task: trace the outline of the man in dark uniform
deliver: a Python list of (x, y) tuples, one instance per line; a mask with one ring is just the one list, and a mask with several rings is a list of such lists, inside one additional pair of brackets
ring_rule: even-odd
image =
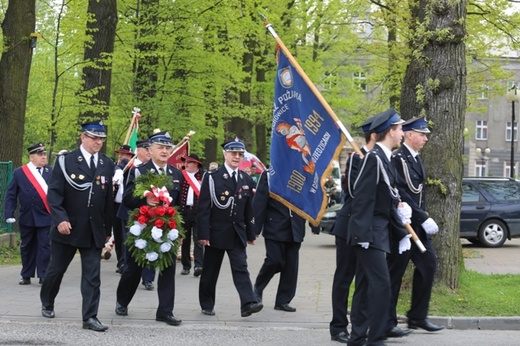
[[(356, 259), (353, 248), (347, 244), (347, 229), (348, 219), (352, 202), (352, 188), (358, 175), (362, 158), (354, 151), (347, 161), (347, 167), (345, 173), (345, 182), (344, 189), (346, 197), (345, 202), (341, 209), (338, 213), (336, 222), (331, 233), (335, 236), (336, 252), (336, 268), (333, 279), (332, 290), (332, 319), (329, 326), (331, 336), (331, 340), (337, 341), (343, 343), (347, 343), (349, 336), (347, 329), (349, 322), (347, 317), (349, 292), (356, 270)], [(375, 146), (375, 134), (369, 130), (374, 117), (370, 117), (361, 126), (365, 136), (366, 145), (360, 149), (364, 155)]]
[(124, 170), (129, 161), (136, 155), (132, 152), (132, 148), (128, 145), (123, 145), (118, 149), (113, 151), (118, 154), (118, 160), (113, 177), (114, 193), (114, 210), (113, 227), (114, 247), (116, 251), (117, 260), (116, 271), (121, 271), (121, 267), (124, 266), (125, 261), (124, 248), (125, 250), (124, 243), (125, 238), (123, 225), (121, 219), (117, 216), (122, 200), (122, 196), (124, 188)]
[(255, 223), (253, 229), (256, 235), (262, 233), (265, 240), (266, 257), (255, 281), (254, 290), (259, 300), (262, 300), (263, 291), (275, 274), (280, 272), (280, 279), (277, 290), (274, 309), (289, 312), (296, 312), (295, 308), (289, 305), (296, 292), (299, 262), (299, 251), (305, 235), (305, 227), (306, 223), (304, 219), (279, 202), (269, 196), (268, 172), (264, 171), (261, 175), (253, 200), (253, 208)]
[(402, 282), (402, 278), (411, 259), (415, 266), (413, 277), (411, 306), (407, 314), (409, 328), (414, 329), (420, 328), (432, 332), (439, 331), (446, 327), (432, 324), (427, 318), (429, 304), (436, 266), (436, 256), (432, 241), (430, 236), (438, 232), (438, 227), (435, 221), (427, 215), (425, 202), (426, 192), (426, 177), (424, 168), (419, 152), (424, 146), (428, 140), (427, 135), (430, 131), (424, 117), (408, 120), (403, 126), (404, 136), (404, 144), (391, 156), (398, 175), (398, 187), (402, 200), (408, 203), (412, 209), (412, 227), (425, 247), (427, 252), (421, 253), (416, 244), (412, 245), (411, 250), (399, 255), (395, 250), (399, 244), (394, 240), (392, 244), (392, 252), (387, 258), (392, 286), (392, 300), (389, 323), (390, 327), (397, 326), (397, 318), (396, 307)]
[(197, 219), (199, 235), (199, 243), (205, 247), (203, 269), (199, 285), (199, 301), (204, 315), (215, 315), (214, 307), (217, 282), (224, 254), (227, 252), (232, 272), (234, 284), (240, 296), (241, 310), (241, 316), (246, 317), (261, 310), (263, 306), (257, 299), (254, 293), (247, 266), (246, 243), (254, 245), (256, 237), (252, 229), (252, 204), (253, 192), (251, 188), (254, 184), (251, 177), (238, 169), (244, 156), (245, 148), (244, 143), (237, 141), (231, 141), (223, 144), (225, 164), (205, 174), (203, 179), (198, 206)]
[(52, 217), (52, 224), (50, 233), (51, 245), (51, 260), (41, 289), (42, 315), (48, 318), (54, 318), (54, 303), (64, 274), (78, 249), (81, 257), (82, 277), (81, 281), (83, 328), (102, 332), (107, 329), (97, 318), (100, 293), (100, 259), (101, 251), (110, 236), (112, 227), (113, 203), (112, 177), (114, 170), (114, 163), (110, 158), (99, 152), (106, 138), (106, 131), (102, 121), (96, 121), (82, 125), (81, 144), (79, 148), (58, 158), (49, 183), (48, 200)]
[(182, 187), (181, 202), (183, 221), (183, 227), (185, 234), (181, 249), (181, 261), (183, 268), (180, 275), (189, 275), (191, 267), (191, 239), (193, 238), (194, 249), (193, 253), (194, 261), (194, 277), (200, 276), (202, 272), (204, 251), (202, 245), (198, 243), (197, 227), (196, 220), (197, 208), (203, 172), (202, 169), (203, 165), (200, 160), (197, 154), (191, 154), (181, 159), (185, 162), (185, 168), (182, 172), (184, 177), (184, 182)]
[(399, 195), (395, 185), (396, 174), (390, 161), (392, 150), (398, 146), (403, 136), (401, 127), (403, 122), (395, 111), (391, 108), (375, 117), (369, 129), (376, 133), (376, 145), (365, 157), (356, 180), (352, 186), (353, 201), (347, 227), (348, 231), (348, 243), (353, 246), (357, 262), (356, 275), (356, 285), (351, 312), (351, 320), (352, 328), (348, 345), (354, 346), (363, 345), (383, 345), (387, 335), (387, 323), (391, 296), (390, 281), (386, 259), (386, 255), (390, 250), (389, 238), (391, 231), (395, 232), (396, 238), (401, 240), (399, 252), (410, 250), (410, 236), (404, 228), (404, 223), (409, 223), (408, 219), (411, 214), (411, 208), (403, 203), (403, 207), (397, 208), (399, 201)]
[[(171, 177), (173, 184), (173, 189), (169, 190), (170, 197), (172, 198), (171, 206), (180, 206), (180, 193), (183, 180), (182, 173), (176, 168), (167, 163), (170, 155), (172, 145), (172, 140), (168, 132), (163, 131), (154, 134), (149, 137), (150, 143), (151, 160), (131, 170), (128, 182), (123, 193), (123, 203), (130, 211), (143, 205), (154, 206), (157, 204), (153, 196), (143, 197), (135, 197), (133, 194), (135, 187), (135, 178), (143, 174), (150, 172), (158, 174), (166, 174)], [(173, 264), (161, 271), (158, 278), (157, 289), (159, 303), (156, 313), (156, 321), (164, 322), (170, 325), (176, 326), (180, 325), (182, 321), (173, 315), (175, 292), (175, 276), (176, 260)], [(128, 315), (128, 307), (139, 285), (141, 278), (141, 273), (143, 268), (136, 263), (134, 258), (130, 255), (127, 259), (127, 263), (125, 269), (122, 274), (117, 289), (116, 306), (115, 311), (117, 315), (124, 316)]]
[(21, 241), (20, 248), (22, 265), (20, 285), (27, 285), (31, 283), (31, 278), (38, 274), (40, 284), (45, 276), (50, 257), (49, 231), (51, 223), (50, 209), (47, 203), (47, 197), (48, 183), (53, 169), (47, 163), (47, 153), (43, 143), (38, 143), (28, 148), (30, 162), (14, 170), (12, 179), (6, 193), (4, 215), (7, 223), (16, 223), (15, 212), (18, 201), (20, 205), (18, 216)]

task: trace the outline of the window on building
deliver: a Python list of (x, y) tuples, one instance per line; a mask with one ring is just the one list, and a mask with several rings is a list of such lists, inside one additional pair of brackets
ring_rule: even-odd
[(330, 90), (336, 87), (338, 82), (338, 78), (337, 73), (326, 72), (324, 78), (324, 82), (323, 84), (326, 90)]
[(363, 92), (367, 92), (366, 75), (365, 73), (361, 71), (362, 72), (354, 72), (353, 74), (354, 84)]
[(479, 91), (480, 93), (478, 99), (481, 100), (485, 100), (489, 99), (489, 93), (490, 87), (485, 85), (483, 85), (481, 89)]
[(476, 134), (475, 139), (478, 140), (486, 140), (487, 138), (487, 134), (488, 130), (487, 125), (487, 121), (477, 120), (476, 123)]
[[(511, 127), (512, 122), (507, 122), (506, 125), (506, 141), (511, 141), (512, 133), (512, 125)], [(514, 141), (517, 142), (518, 140), (518, 124), (516, 121), (514, 124)]]
[(477, 160), (475, 166), (475, 176), (479, 177), (483, 177), (486, 176), (486, 161), (484, 160)]
[[(511, 173), (511, 168), (510, 161), (505, 161), (504, 164), (504, 177), (510, 177)], [(518, 173), (518, 165), (516, 161), (514, 167), (515, 177)]]

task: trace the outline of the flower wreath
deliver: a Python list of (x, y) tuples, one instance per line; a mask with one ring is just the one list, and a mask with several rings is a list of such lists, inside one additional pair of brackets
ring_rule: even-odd
[[(168, 190), (174, 187), (170, 176), (157, 174), (151, 171), (147, 173), (135, 178), (135, 189), (133, 195), (136, 197), (143, 197), (154, 196), (159, 203), (154, 207), (150, 207), (145, 205), (130, 211), (128, 224), (129, 230), (125, 244), (129, 247), (129, 251), (139, 266), (144, 267), (153, 267), (160, 271), (172, 265), (176, 259), (180, 241), (184, 236), (184, 231), (181, 226), (182, 222), (182, 218), (179, 212), (174, 207), (170, 206), (172, 199), (169, 194)], [(157, 186), (163, 186), (158, 189)]]

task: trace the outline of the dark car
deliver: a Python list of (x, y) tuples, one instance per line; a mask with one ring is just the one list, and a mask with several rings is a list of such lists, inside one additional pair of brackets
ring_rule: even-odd
[(460, 237), (468, 239), (471, 243), (478, 243), (486, 247), (499, 247), (503, 245), (506, 240), (516, 237), (520, 237), (520, 183), (512, 178), (464, 178), (462, 185), (462, 204), (460, 216)]
[[(464, 238), (473, 243), (480, 244), (486, 247), (501, 247), (507, 239), (520, 237), (520, 182), (511, 178), (487, 178), (483, 177), (471, 178), (463, 178), (462, 187), (462, 202), (460, 216), (460, 238)], [(330, 234), (336, 219), (336, 214), (341, 208), (343, 204), (336, 204), (326, 210), (320, 224), (321, 232)]]

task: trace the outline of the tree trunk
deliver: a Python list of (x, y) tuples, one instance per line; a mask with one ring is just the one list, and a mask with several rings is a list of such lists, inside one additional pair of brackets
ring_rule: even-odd
[(462, 143), (466, 102), (466, 74), (464, 37), (466, 33), (465, 22), (466, 1), (441, 2), (430, 0), (420, 0), (414, 9), (411, 23), (419, 23), (411, 29), (416, 35), (410, 46), (414, 52), (403, 82), (400, 112), (408, 118), (425, 115), (429, 121), (432, 132), (429, 136), (429, 141), (423, 150), (423, 154), (427, 176), (427, 211), (439, 226), (439, 233), (433, 237), (438, 259), (436, 279), (453, 288), (458, 287), (462, 252), (459, 237), (459, 217), (461, 201), (461, 183), (463, 171), (462, 160)]
[(0, 161), (7, 161), (12, 160), (15, 167), (20, 166), (22, 162), (23, 140), (27, 94), (32, 57), (31, 36), (35, 29), (35, 0), (27, 0), (21, 1), (13, 0), (9, 3), (2, 26), (3, 38), (2, 55), (0, 61), (0, 134), (2, 134), (2, 144), (0, 148)]
[(113, 55), (117, 20), (117, 0), (106, 0), (102, 1), (94, 0), (89, 0), (88, 11), (89, 19), (87, 23), (87, 34), (91, 36), (92, 40), (85, 45), (84, 60), (88, 62), (83, 69), (83, 80), (84, 82), (82, 94), (83, 108), (80, 112), (79, 118), (80, 122), (84, 122), (96, 118), (108, 119), (108, 108), (110, 104), (112, 53)]

